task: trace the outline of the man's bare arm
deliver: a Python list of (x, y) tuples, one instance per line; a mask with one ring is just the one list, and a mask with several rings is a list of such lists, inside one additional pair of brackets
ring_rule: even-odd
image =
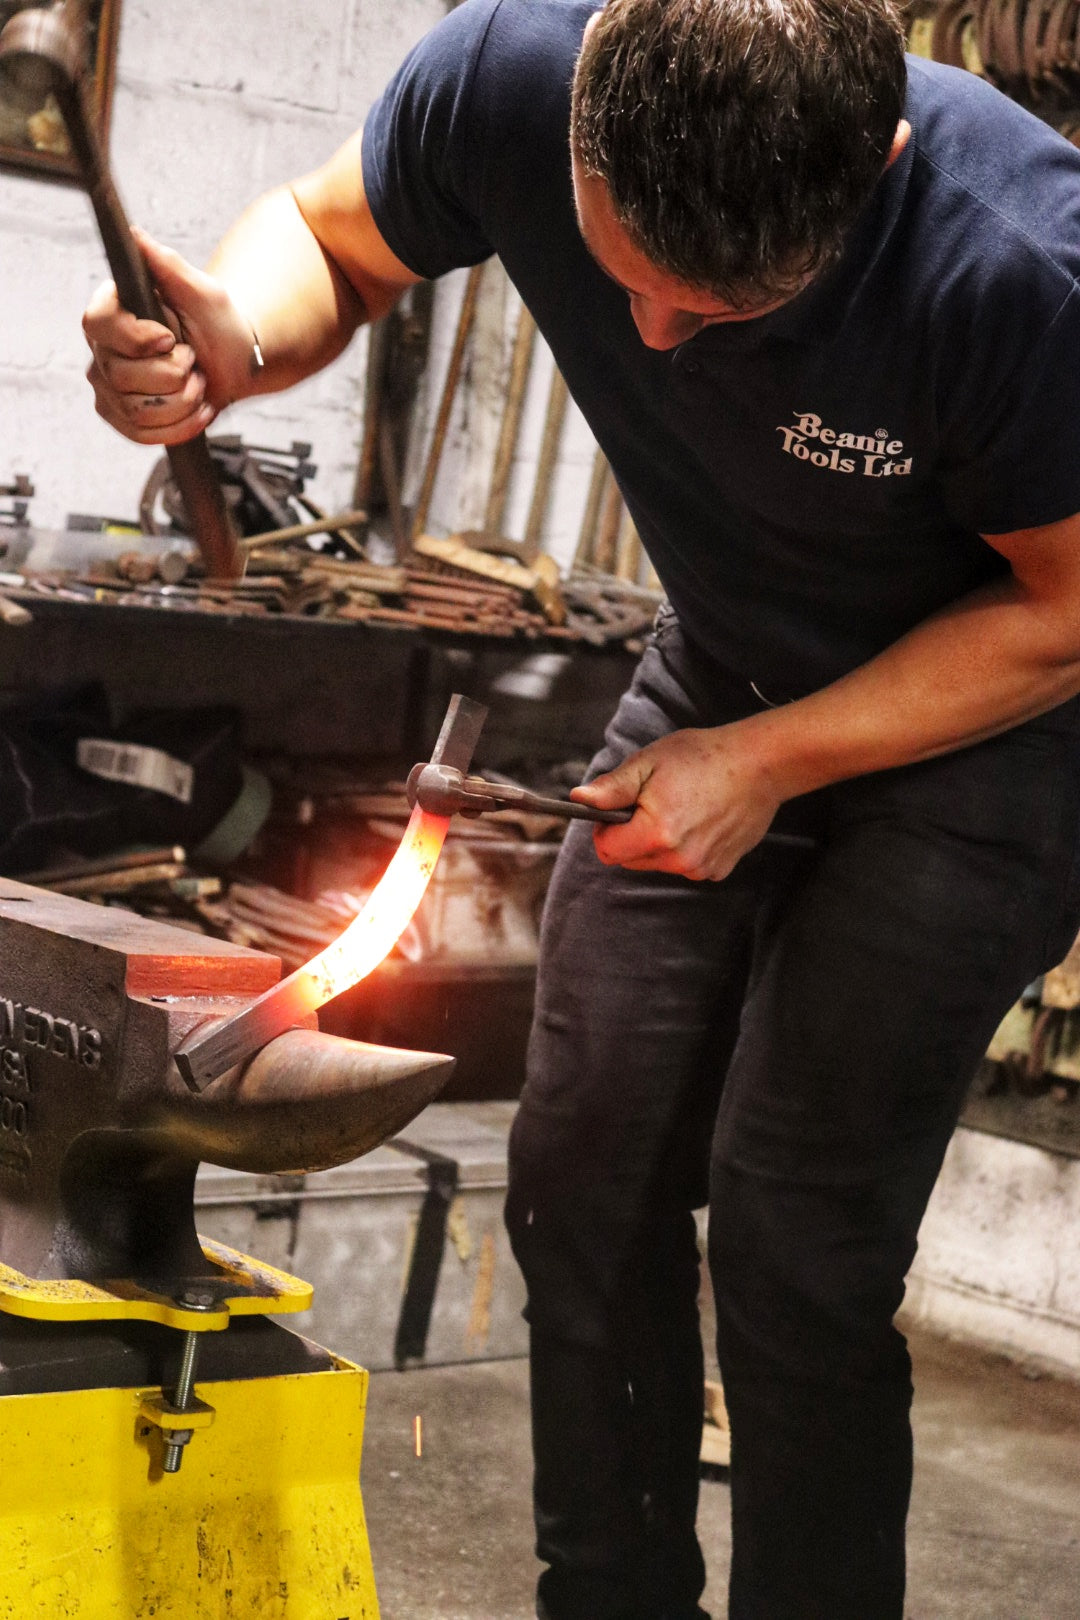
[(606, 828), (596, 836), (598, 852), (610, 863), (719, 879), (763, 836), (781, 802), (841, 780), (933, 757), (990, 737), (1049, 709), (1080, 691), (1080, 515), (1044, 527), (984, 538), (1009, 561), (1011, 574), (953, 603), (856, 671), (803, 699), (721, 728), (678, 732), (648, 747), (576, 795), (606, 808), (637, 802), (641, 811), (626, 826)]
[(393, 255), (377, 229), (363, 192), (358, 133), (319, 170), (260, 199), (231, 227), (205, 273), (140, 233), (140, 241), (163, 301), (176, 320), (172, 332), (121, 311), (111, 282), (98, 290), (83, 319), (94, 358), (88, 373), (101, 415), (126, 436), (144, 443), (177, 443), (203, 430), (223, 406), (247, 395), (286, 388), (312, 374), (341, 353), (360, 324), (386, 313), (405, 289), (419, 279)]
[[(361, 323), (378, 319), (391, 309), (405, 289), (420, 280), (388, 248), (375, 223), (362, 186), (361, 136), (358, 132), (320, 169), (257, 202), (226, 235), (210, 262), (209, 271), (220, 278), (257, 333), (266, 365), (259, 391), (287, 386), (315, 372), (341, 352)], [(267, 243), (281, 244), (281, 263), (267, 265)]]

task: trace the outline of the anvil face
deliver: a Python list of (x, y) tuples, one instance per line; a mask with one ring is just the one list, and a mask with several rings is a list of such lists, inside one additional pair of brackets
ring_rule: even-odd
[(280, 963), (270, 956), (110, 909), (0, 879), (0, 1263), (36, 1278), (189, 1278), (207, 1270), (194, 1230), (191, 1193), (200, 1159), (265, 1173), (319, 1169), (357, 1157), (403, 1126), (436, 1094), (454, 1066), (449, 1057), (368, 1046), (302, 1029), (283, 1035), (196, 1096), (181, 1080), (171, 1055), (196, 1024), (238, 1011), (279, 979)]

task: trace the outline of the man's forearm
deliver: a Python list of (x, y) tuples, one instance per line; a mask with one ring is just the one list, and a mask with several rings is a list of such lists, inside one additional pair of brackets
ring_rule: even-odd
[(809, 697), (750, 719), (747, 739), (782, 800), (841, 780), (933, 757), (1002, 732), (1057, 705), (1080, 691), (1080, 612), (1034, 598), (1017, 580), (1011, 578), (969, 595), (922, 624), (870, 662)]
[(642, 870), (660, 870), (698, 879), (722, 880), (761, 839), (784, 801), (853, 777), (894, 768), (953, 751), (1008, 729), (1080, 693), (1080, 516), (1039, 528), (994, 536), (989, 542), (1008, 562), (1012, 573), (952, 604), (851, 673), (806, 698), (717, 727), (677, 731), (657, 740), (575, 793), (579, 799), (607, 808), (634, 803), (635, 814), (627, 825), (600, 828), (594, 837), (601, 860)]

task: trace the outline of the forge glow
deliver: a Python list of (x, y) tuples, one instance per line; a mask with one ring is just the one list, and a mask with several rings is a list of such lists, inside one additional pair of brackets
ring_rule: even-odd
[(334, 942), (296, 972), (310, 987), (312, 1012), (370, 974), (387, 956), (415, 914), (430, 881), (450, 825), (450, 819), (424, 812), (418, 804), (413, 810), (401, 842), (386, 871), (370, 895), (364, 909)]

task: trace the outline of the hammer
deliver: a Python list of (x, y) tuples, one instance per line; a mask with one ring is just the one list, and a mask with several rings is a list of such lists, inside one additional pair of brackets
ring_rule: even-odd
[[(168, 325), (143, 258), (134, 241), (97, 136), (86, 87), (85, 42), (81, 9), (71, 0), (60, 0), (49, 9), (27, 9), (13, 15), (0, 33), (0, 71), (15, 102), (33, 111), (51, 90), (59, 106), (82, 181), (90, 199), (121, 303), (134, 316)], [(243, 575), (245, 559), (230, 525), (219, 481), (203, 433), (189, 442), (167, 448), (167, 455), (194, 535), (210, 576), (235, 580)]]

